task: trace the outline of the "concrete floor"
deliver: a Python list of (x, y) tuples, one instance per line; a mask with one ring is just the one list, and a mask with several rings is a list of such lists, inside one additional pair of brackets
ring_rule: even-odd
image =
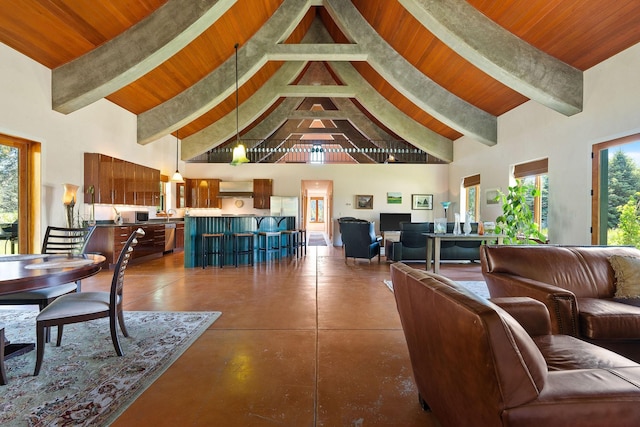
[[(181, 252), (130, 266), (125, 281), (125, 310), (192, 311), (206, 310), (221, 311), (223, 315), (151, 386), (119, 417), (115, 426), (439, 426), (434, 416), (420, 409), (405, 342), (393, 296), (382, 280), (390, 278), (388, 262), (349, 259), (346, 264), (340, 247), (309, 247), (306, 257), (240, 267), (216, 267), (185, 269)], [(440, 273), (455, 280), (482, 280), (479, 264), (445, 264)], [(97, 276), (83, 281), (83, 291), (108, 288), (112, 272), (102, 272)]]

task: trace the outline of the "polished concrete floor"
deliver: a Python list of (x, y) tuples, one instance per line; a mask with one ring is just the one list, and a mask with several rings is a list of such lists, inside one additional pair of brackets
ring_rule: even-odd
[[(119, 417), (115, 426), (439, 426), (434, 416), (420, 409), (405, 342), (393, 296), (382, 280), (390, 279), (389, 264), (349, 259), (346, 264), (340, 247), (309, 247), (306, 257), (238, 267), (183, 269), (183, 255), (179, 253), (129, 266), (125, 282), (125, 310), (194, 311), (222, 311), (221, 317), (156, 381)], [(456, 280), (482, 280), (479, 264), (449, 265), (442, 266), (441, 274)], [(104, 272), (83, 282), (83, 290), (107, 289), (112, 272)]]

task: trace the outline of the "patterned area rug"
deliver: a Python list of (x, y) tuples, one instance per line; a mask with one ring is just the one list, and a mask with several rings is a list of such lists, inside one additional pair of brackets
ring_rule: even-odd
[[(0, 426), (51, 426), (55, 425), (94, 426), (108, 425), (118, 416), (156, 379), (220, 316), (221, 312), (125, 312), (125, 321), (130, 338), (119, 337), (125, 356), (118, 358), (111, 342), (108, 319), (103, 319), (65, 326), (62, 345), (55, 348), (56, 329), (52, 330), (52, 343), (47, 345), (40, 375), (34, 378), (35, 351), (11, 359), (6, 362), (8, 385), (0, 387)], [(14, 343), (35, 342), (35, 311), (1, 310), (0, 312), (0, 324), (4, 325), (6, 337)]]
[[(490, 296), (486, 284), (484, 281), (458, 281), (456, 282), (465, 287), (479, 296), (489, 300)], [(391, 280), (384, 280), (385, 285), (393, 292), (393, 285)]]
[(324, 235), (321, 233), (312, 233), (309, 235), (308, 242), (308, 246), (327, 246), (327, 244)]

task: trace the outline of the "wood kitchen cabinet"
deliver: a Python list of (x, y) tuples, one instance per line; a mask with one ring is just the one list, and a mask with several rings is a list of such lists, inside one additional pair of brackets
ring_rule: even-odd
[(273, 188), (273, 179), (253, 179), (253, 207), (257, 209), (270, 209), (270, 197), (272, 196)]
[(157, 206), (160, 199), (160, 170), (136, 164), (99, 153), (84, 153), (84, 160), (85, 175), (84, 180), (85, 202), (90, 204), (92, 199), (89, 190), (90, 186), (94, 186), (94, 203), (106, 204), (150, 206)]
[(143, 237), (138, 239), (138, 243), (135, 247), (132, 256), (133, 259), (140, 258), (145, 256), (161, 254), (164, 252), (165, 244), (165, 223), (159, 223), (157, 224), (149, 224), (130, 226), (121, 226), (113, 225), (97, 226), (87, 246), (87, 252), (92, 253), (100, 253), (106, 257), (106, 261), (111, 266), (115, 265), (119, 255), (131, 233), (138, 228), (142, 228), (145, 233)]
[(213, 179), (195, 178), (193, 179), (186, 179), (185, 181), (186, 203), (188, 207), (197, 208), (221, 208), (222, 204), (221, 200), (218, 196), (220, 179)]
[(175, 242), (175, 248), (176, 250), (180, 250), (184, 249), (184, 236), (185, 238), (184, 223), (176, 223)]

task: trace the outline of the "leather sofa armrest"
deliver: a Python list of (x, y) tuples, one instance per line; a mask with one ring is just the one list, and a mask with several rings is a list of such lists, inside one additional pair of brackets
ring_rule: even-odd
[(504, 297), (500, 298), (491, 298), (490, 301), (497, 305), (511, 315), (527, 332), (530, 336), (551, 335), (551, 323), (549, 313), (545, 305), (539, 301), (528, 297)]
[(501, 273), (483, 273), (492, 298), (502, 297), (526, 296), (541, 302), (546, 305), (551, 321), (551, 329), (553, 334), (563, 334), (567, 335), (578, 336), (578, 318), (577, 303), (575, 295), (571, 292), (565, 289), (542, 282), (514, 275)]

